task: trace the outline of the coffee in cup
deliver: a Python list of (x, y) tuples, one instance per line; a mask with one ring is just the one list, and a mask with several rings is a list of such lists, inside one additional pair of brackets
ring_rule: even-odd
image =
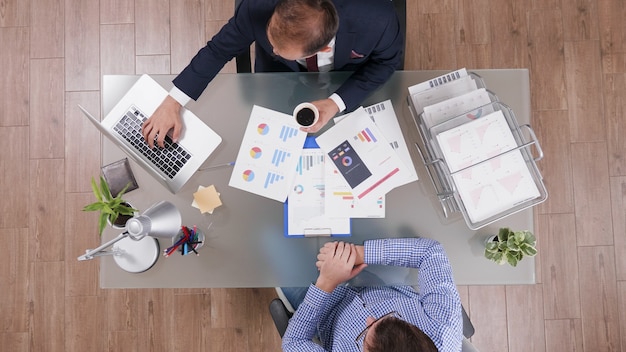
[(304, 127), (308, 127), (314, 125), (318, 121), (319, 117), (319, 111), (312, 103), (305, 102), (298, 105), (294, 110), (293, 115), (299, 125)]

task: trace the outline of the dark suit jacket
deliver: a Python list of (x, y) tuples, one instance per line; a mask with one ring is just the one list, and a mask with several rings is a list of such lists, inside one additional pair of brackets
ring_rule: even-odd
[[(333, 0), (340, 19), (340, 23), (335, 43), (334, 64), (334, 71), (354, 71), (350, 78), (339, 87), (336, 92), (344, 101), (349, 112), (359, 106), (366, 97), (386, 81), (399, 65), (404, 47), (404, 40), (395, 11), (390, 0)], [(195, 100), (200, 96), (209, 83), (227, 62), (246, 50), (255, 42), (255, 72), (301, 71), (301, 66), (295, 61), (290, 61), (274, 55), (266, 33), (266, 26), (272, 14), (277, 0), (243, 0), (231, 19), (196, 55), (189, 64), (174, 80), (174, 85)]]

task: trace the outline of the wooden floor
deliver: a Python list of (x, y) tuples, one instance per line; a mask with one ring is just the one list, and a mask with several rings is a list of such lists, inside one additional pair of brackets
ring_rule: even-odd
[[(5, 249), (0, 257), (0, 351), (279, 351), (280, 341), (267, 312), (267, 304), (275, 293), (270, 289), (103, 290), (98, 287), (98, 260), (78, 263), (76, 257), (99, 243), (94, 214), (81, 212), (82, 206), (92, 201), (88, 180), (100, 171), (99, 133), (82, 119), (76, 105), (80, 103), (92, 111), (99, 111), (101, 79), (103, 74), (178, 73), (233, 12), (232, 0), (0, 0), (0, 135), (5, 152), (0, 155), (0, 242)], [(626, 351), (626, 65), (626, 3), (621, 0), (409, 0), (406, 69), (507, 68), (529, 68), (531, 77), (532, 123), (546, 154), (540, 166), (551, 197), (536, 209), (539, 249), (536, 286), (459, 286), (466, 307), (477, 329), (472, 342), (483, 351)], [(224, 72), (234, 72), (232, 62)]]

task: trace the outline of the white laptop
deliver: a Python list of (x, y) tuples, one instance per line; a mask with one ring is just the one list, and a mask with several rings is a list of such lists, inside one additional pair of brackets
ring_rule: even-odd
[(142, 135), (141, 128), (144, 121), (151, 116), (167, 95), (167, 91), (148, 75), (142, 75), (139, 79), (101, 122), (81, 106), (78, 107), (100, 131), (124, 151), (137, 163), (173, 193), (178, 192), (222, 141), (221, 137), (190, 111), (183, 108), (182, 113), (183, 128), (178, 143), (173, 143), (169, 135), (165, 137), (165, 147), (161, 148), (156, 145), (151, 150)]

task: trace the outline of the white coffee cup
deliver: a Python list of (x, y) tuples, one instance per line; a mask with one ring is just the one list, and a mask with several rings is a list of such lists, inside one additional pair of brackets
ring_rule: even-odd
[(309, 127), (313, 125), (318, 121), (319, 117), (319, 111), (316, 106), (308, 102), (305, 102), (300, 104), (295, 108), (293, 112), (293, 116), (299, 125), (305, 127)]

